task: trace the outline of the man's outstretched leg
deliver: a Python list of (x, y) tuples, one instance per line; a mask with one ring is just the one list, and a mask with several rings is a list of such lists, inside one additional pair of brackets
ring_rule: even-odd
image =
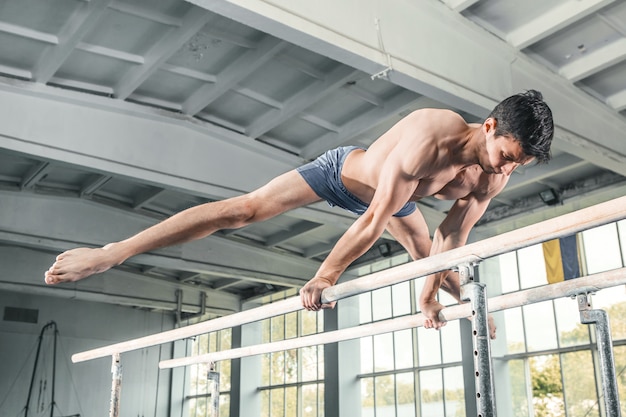
[(183, 243), (202, 238), (222, 229), (232, 229), (268, 219), (282, 213), (321, 200), (300, 175), (294, 170), (277, 177), (264, 186), (248, 194), (216, 202), (208, 203), (187, 209), (123, 241), (111, 243), (101, 248), (80, 248), (69, 250), (57, 256), (56, 261), (45, 273), (45, 283), (52, 284), (76, 281), (97, 273), (101, 273), (123, 262), (130, 257), (156, 249)]

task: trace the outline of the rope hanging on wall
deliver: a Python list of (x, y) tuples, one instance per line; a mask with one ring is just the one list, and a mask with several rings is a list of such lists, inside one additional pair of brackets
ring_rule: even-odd
[[(42, 416), (49, 411), (49, 416), (53, 417), (56, 408), (59, 416), (64, 416), (55, 401), (55, 388), (57, 372), (56, 364), (57, 354), (57, 347), (59, 332), (55, 321), (51, 321), (44, 326), (39, 334), (33, 368), (26, 403), (23, 409), (23, 417), (28, 417), (30, 411), (34, 412), (36, 416)], [(31, 403), (33, 392), (37, 378), (38, 390), (35, 405), (31, 410)], [(52, 338), (44, 338), (45, 334), (48, 329), (53, 331)], [(64, 417), (80, 417), (79, 413)], [(52, 363), (48, 363), (51, 355)], [(46, 355), (49, 351), (51, 354)], [(71, 372), (69, 375), (71, 380)], [(72, 385), (75, 387), (72, 380)]]

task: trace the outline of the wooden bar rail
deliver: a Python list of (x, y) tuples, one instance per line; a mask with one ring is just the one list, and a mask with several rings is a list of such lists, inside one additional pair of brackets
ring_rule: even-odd
[[(162, 369), (178, 367), (201, 363), (207, 363), (299, 348), (326, 344), (423, 326), (424, 316), (420, 313), (343, 329), (269, 343), (249, 346), (199, 355), (161, 361), (158, 366)], [(489, 312), (493, 312), (558, 298), (574, 296), (582, 292), (594, 292), (600, 289), (626, 284), (626, 268), (622, 268), (593, 275), (498, 296), (489, 299), (487, 303)], [(471, 309), (469, 304), (462, 304), (449, 307), (443, 309), (440, 316), (442, 320), (449, 321), (471, 316)]]
[[(338, 284), (325, 290), (322, 295), (322, 301), (329, 302), (427, 275), (509, 252), (549, 240), (573, 234), (594, 227), (626, 218), (626, 196), (512, 231), (445, 252), (346, 282)], [(298, 296), (288, 299), (192, 325), (75, 354), (71, 357), (73, 362), (80, 362), (174, 341), (206, 333), (236, 326), (303, 309)]]

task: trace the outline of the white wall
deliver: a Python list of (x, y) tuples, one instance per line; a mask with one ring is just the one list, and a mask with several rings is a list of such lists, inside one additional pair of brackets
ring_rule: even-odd
[[(153, 313), (132, 308), (56, 298), (6, 292), (0, 292), (0, 319), (4, 318), (5, 307), (18, 307), (39, 310), (38, 323), (34, 324), (0, 320), (0, 416), (23, 416), (36, 354), (38, 338), (42, 328), (51, 321), (56, 322), (58, 330), (55, 399), (55, 416), (66, 416), (79, 414), (83, 417), (108, 416), (111, 387), (111, 357), (73, 364), (70, 358), (74, 353), (170, 329), (175, 325), (171, 314)], [(170, 416), (170, 401), (180, 407), (181, 399), (171, 396), (171, 370), (158, 370), (158, 360), (172, 358), (172, 344), (164, 345), (122, 354), (123, 371), (121, 405), (121, 416)], [(47, 329), (44, 335), (38, 368), (51, 374), (53, 330)], [(40, 414), (36, 414), (40, 376), (36, 376), (28, 416), (50, 415), (50, 411)], [(51, 376), (48, 380), (46, 405), (50, 405)], [(178, 387), (172, 391), (181, 397), (183, 390)]]

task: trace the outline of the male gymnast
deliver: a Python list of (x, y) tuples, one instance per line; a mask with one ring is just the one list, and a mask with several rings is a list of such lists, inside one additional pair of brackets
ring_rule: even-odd
[[(407, 251), (414, 260), (465, 245), (472, 228), (484, 213), (491, 199), (503, 189), (516, 167), (535, 161), (542, 164), (550, 159), (550, 148), (554, 129), (551, 111), (539, 91), (530, 90), (504, 99), (481, 124), (469, 124), (456, 112), (440, 109), (420, 109), (409, 114), (365, 149), (351, 146), (330, 150), (312, 162), (278, 176), (262, 187), (246, 194), (189, 208), (129, 238), (97, 248), (78, 248), (63, 252), (45, 274), (45, 282), (49, 284), (76, 281), (119, 265), (132, 256), (149, 251), (202, 238), (222, 229), (234, 229), (271, 218), (292, 209), (323, 200), (359, 215), (321, 264), (317, 272), (300, 291), (303, 308), (314, 311), (332, 306), (321, 304), (322, 290), (335, 284), (347, 267), (370, 248), (386, 229)], [(440, 287), (460, 301), (460, 287), (457, 273), (441, 272), (427, 278), (420, 299), (421, 312), (426, 316), (424, 327), (438, 329), (445, 325), (437, 316), (443, 307), (435, 297)], [(426, 196), (455, 201), (447, 216), (434, 232), (432, 240), (424, 218), (415, 203)]]

